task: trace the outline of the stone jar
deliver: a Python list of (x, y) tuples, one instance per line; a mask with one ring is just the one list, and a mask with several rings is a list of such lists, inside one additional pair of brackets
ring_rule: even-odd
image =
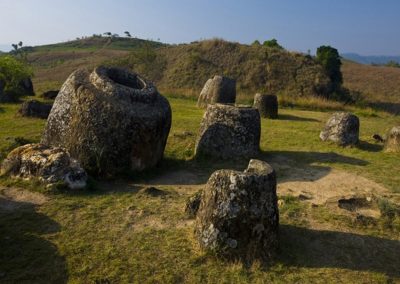
[(235, 103), (236, 97), (236, 80), (226, 77), (217, 75), (207, 81), (204, 86), (202, 90), (198, 99), (197, 106), (204, 108), (209, 104), (222, 103), (231, 104)]
[(260, 135), (261, 128), (260, 117), (258, 110), (253, 108), (219, 104), (209, 105), (203, 117), (200, 128), (199, 135), (196, 142), (195, 151), (196, 156), (203, 156), (220, 159), (228, 159), (241, 158), (245, 157), (250, 158), (257, 155), (259, 151)]
[(97, 67), (91, 72), (85, 69), (80, 69), (72, 73), (63, 85), (55, 100), (47, 122), (42, 140), (43, 144), (62, 147), (68, 150), (72, 157), (78, 159), (82, 166), (91, 174), (109, 177), (127, 171), (140, 171), (155, 166), (162, 158), (171, 125), (171, 109), (168, 100), (160, 95), (154, 85), (148, 82), (139, 75), (120, 68), (106, 67)]
[(272, 167), (265, 162), (257, 160), (251, 160), (247, 169), (243, 172), (228, 170), (218, 170), (211, 175), (202, 193), (200, 205), (196, 215), (195, 234), (201, 248), (212, 251), (224, 256), (243, 258), (247, 259), (260, 258), (264, 259), (269, 258), (275, 254), (278, 244), (279, 215), (277, 202), (276, 185), (276, 174)]

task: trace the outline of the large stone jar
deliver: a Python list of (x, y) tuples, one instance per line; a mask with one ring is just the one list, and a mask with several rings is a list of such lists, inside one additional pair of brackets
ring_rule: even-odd
[(278, 100), (276, 95), (270, 95), (257, 93), (254, 98), (254, 107), (258, 109), (260, 113), (260, 116), (264, 118), (277, 119), (278, 117)]
[(97, 67), (91, 73), (85, 69), (80, 69), (72, 73), (63, 85), (55, 101), (47, 122), (42, 140), (43, 144), (62, 147), (68, 150), (72, 157), (76, 158), (85, 169), (91, 173), (109, 177), (120, 172), (143, 170), (156, 165), (162, 158), (171, 124), (171, 111), (169, 103), (156, 89), (152, 84), (147, 82), (137, 74), (119, 68)]
[(274, 255), (277, 249), (278, 241), (279, 216), (277, 203), (276, 184), (276, 177), (275, 172), (269, 164), (258, 160), (251, 160), (247, 169), (243, 172), (228, 170), (218, 170), (211, 175), (202, 193), (200, 205), (197, 214), (195, 226), (195, 234), (200, 245), (203, 249), (212, 251), (222, 255), (244, 258), (268, 258)]
[(260, 135), (261, 129), (260, 116), (258, 110), (253, 108), (219, 104), (209, 105), (203, 117), (200, 128), (200, 132), (196, 142), (195, 151), (196, 156), (203, 156), (220, 159), (251, 158), (257, 155), (259, 151)]

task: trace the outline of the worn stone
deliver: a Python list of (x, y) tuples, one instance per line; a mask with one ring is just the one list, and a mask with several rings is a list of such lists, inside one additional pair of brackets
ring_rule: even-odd
[(325, 128), (323, 130), (320, 134), (320, 140), (325, 141), (330, 140), (342, 146), (353, 145), (357, 144), (359, 140), (359, 131), (360, 123), (358, 117), (350, 113), (338, 112), (333, 114), (326, 124)]
[(195, 151), (196, 156), (205, 156), (223, 159), (228, 159), (242, 157), (251, 157), (257, 155), (259, 151), (260, 134), (261, 128), (259, 112), (256, 109), (249, 107), (216, 104), (214, 105), (209, 105), (203, 117), (200, 128), (199, 135), (196, 142)]
[(63, 85), (55, 101), (47, 122), (42, 140), (43, 144), (63, 147), (68, 150), (72, 157), (76, 158), (86, 170), (95, 175), (110, 176), (129, 170), (139, 171), (155, 166), (162, 158), (171, 124), (171, 109), (168, 101), (159, 94), (155, 86), (145, 80), (137, 74), (118, 68), (98, 67), (92, 72), (82, 69), (73, 72)]
[(59, 92), (59, 90), (51, 90), (44, 92), (42, 95), (43, 98), (48, 99), (54, 100), (57, 96)]
[(269, 258), (276, 252), (278, 241), (279, 217), (276, 190), (276, 175), (274, 169), (268, 164), (262, 161), (251, 160), (247, 169), (243, 172), (228, 170), (219, 170), (213, 173), (209, 179), (202, 194), (195, 225), (195, 234), (201, 248), (215, 252), (222, 255), (249, 258)]
[(23, 102), (18, 112), (23, 116), (26, 117), (33, 117), (46, 119), (48, 117), (52, 107), (52, 105), (43, 103), (36, 100), (29, 100), (31, 101), (27, 101)]
[(207, 107), (208, 104), (223, 103), (235, 103), (236, 97), (236, 80), (222, 76), (216, 75), (207, 81), (204, 86), (202, 90), (198, 99), (197, 106), (200, 107)]
[(400, 126), (395, 126), (390, 130), (386, 136), (385, 147), (384, 147), (386, 152), (400, 152)]
[(185, 211), (185, 212), (188, 216), (192, 218), (195, 217), (199, 208), (201, 200), (202, 191), (199, 191), (194, 194), (195, 195), (190, 196), (186, 202)]
[(257, 93), (254, 98), (254, 107), (257, 108), (260, 113), (260, 116), (264, 118), (277, 119), (278, 117), (278, 101), (277, 96), (273, 95), (269, 95)]
[(33, 85), (31, 78), (28, 77), (21, 80), (18, 85), (19, 87), (22, 91), (24, 95), (28, 95), (32, 96), (35, 95)]
[(87, 179), (87, 175), (76, 160), (70, 157), (70, 155), (64, 149), (49, 147), (42, 144), (29, 144), (19, 147), (10, 152), (7, 157), (2, 163), (1, 168), (1, 174), (26, 179), (38, 178), (39, 180), (48, 184), (63, 184), (72, 189), (80, 189), (86, 187)]

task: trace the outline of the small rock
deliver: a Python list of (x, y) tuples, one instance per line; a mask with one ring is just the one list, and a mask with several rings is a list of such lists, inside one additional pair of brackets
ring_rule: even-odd
[(152, 196), (152, 197), (156, 197), (168, 195), (166, 194), (168, 193), (164, 191), (155, 187), (146, 187), (142, 189), (141, 188), (140, 193), (141, 193)]
[(384, 148), (386, 152), (400, 152), (400, 126), (395, 126), (388, 132)]

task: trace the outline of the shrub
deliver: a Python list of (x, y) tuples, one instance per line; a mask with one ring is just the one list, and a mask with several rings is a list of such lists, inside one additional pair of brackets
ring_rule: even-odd
[(23, 90), (21, 89), (20, 82), (25, 79), (31, 77), (33, 73), (31, 68), (27, 64), (11, 56), (8, 55), (0, 57), (0, 101), (16, 100), (19, 96), (23, 94)]

